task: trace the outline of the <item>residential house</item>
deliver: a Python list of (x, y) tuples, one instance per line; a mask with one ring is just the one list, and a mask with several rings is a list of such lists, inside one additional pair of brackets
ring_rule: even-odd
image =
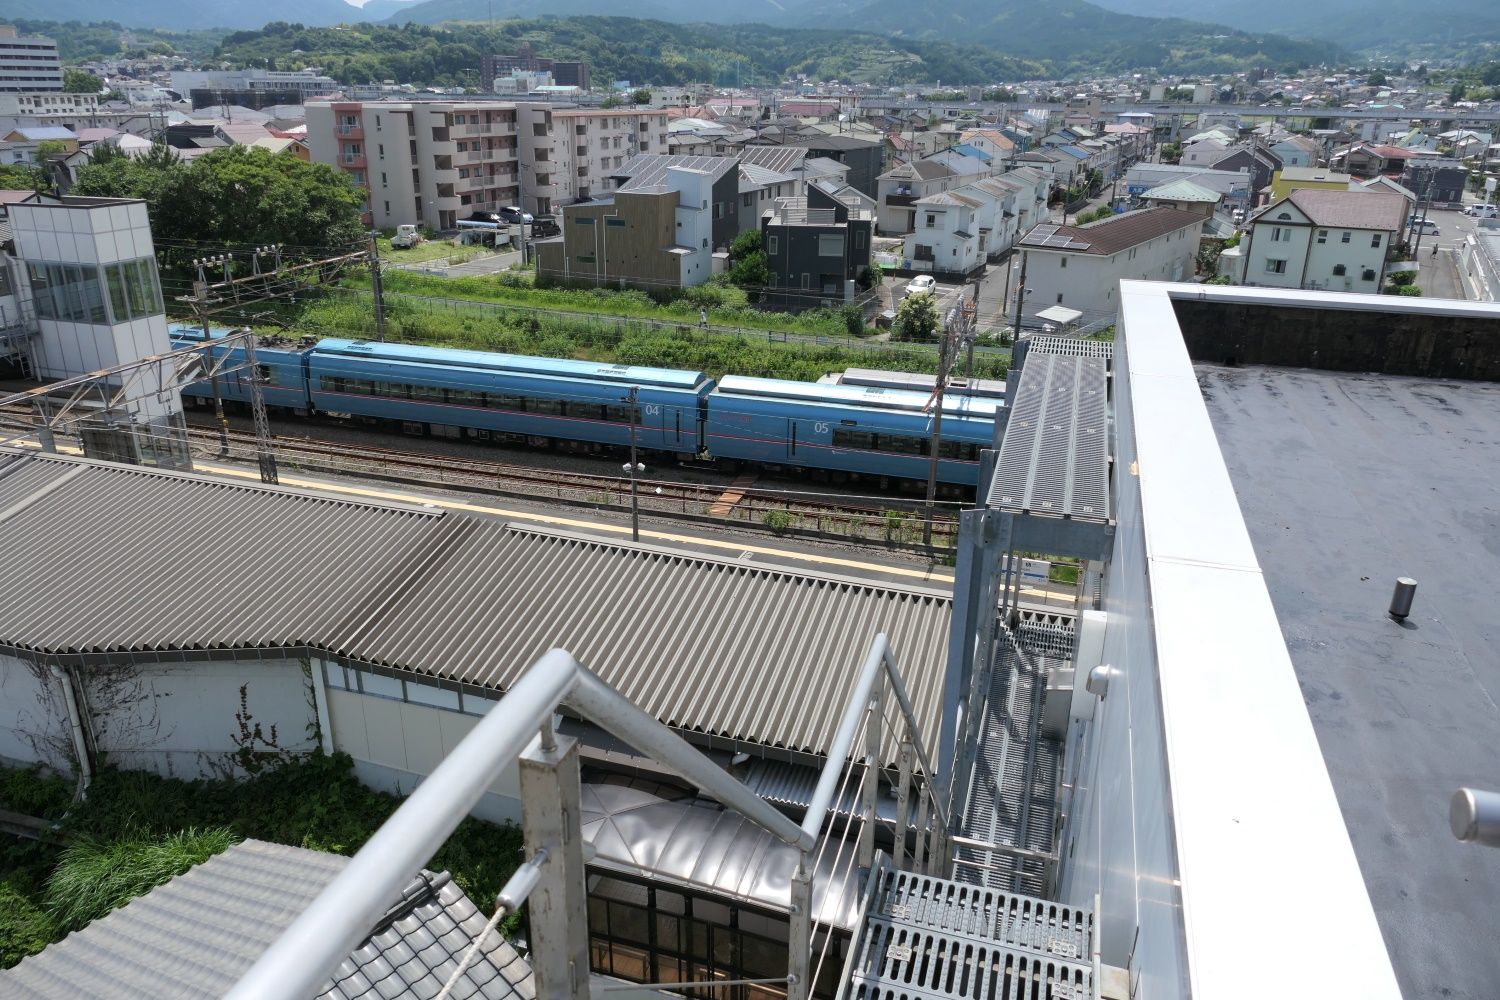
[(912, 232), (917, 226), (916, 204), (920, 199), (955, 188), (992, 173), (994, 169), (979, 158), (956, 154), (952, 155), (936, 154), (906, 163), (899, 163), (878, 177), (876, 190), (878, 231), (883, 234), (902, 234)]
[(870, 266), (874, 231), (875, 201), (851, 186), (820, 180), (808, 186), (805, 196), (778, 199), (759, 219), (763, 245), (772, 271), (772, 291), (766, 292), (769, 302), (794, 310), (820, 307), (829, 302), (850, 301), (854, 287)]
[(1232, 151), (1210, 164), (1212, 169), (1247, 173), (1250, 177), (1252, 198), (1258, 196), (1261, 191), (1269, 186), (1275, 172), (1283, 167), (1282, 161), (1273, 152), (1261, 146), (1247, 147), (1243, 146)]
[(850, 135), (796, 134), (782, 134), (778, 136), (764, 130), (755, 138), (748, 141), (746, 145), (781, 145), (806, 147), (809, 157), (822, 157), (835, 160), (849, 167), (848, 183), (864, 193), (874, 195), (877, 190), (877, 179), (882, 172), (884, 156), (883, 142), (880, 138)]
[(1330, 158), (1330, 166), (1341, 169), (1357, 177), (1368, 178), (1385, 174), (1401, 175), (1406, 164), (1415, 154), (1411, 151), (1398, 146), (1378, 144), (1357, 144), (1337, 151)]
[(734, 157), (682, 157), (663, 154), (643, 154), (633, 158), (611, 175), (612, 187), (616, 190), (636, 190), (656, 188), (668, 183), (673, 170), (695, 171), (710, 177), (707, 197), (698, 195), (702, 210), (707, 216), (707, 230), (702, 232), (695, 222), (689, 228), (697, 244), (707, 237), (710, 249), (727, 249), (737, 235), (744, 230), (740, 223), (740, 161)]
[(1023, 317), (1033, 317), (1040, 311), (1058, 305), (1082, 312), (1086, 320), (1108, 319), (1119, 309), (1119, 282), (1125, 279), (1180, 281), (1192, 277), (1204, 216), (1167, 207), (1154, 207), (1121, 214), (1081, 226), (1038, 225), (1016, 244), (1023, 252), (1024, 296)]
[(1269, 143), (1269, 147), (1282, 161), (1285, 168), (1298, 167), (1316, 167), (1321, 149), (1319, 142), (1309, 137), (1295, 134), (1286, 134)]
[(1407, 161), (1401, 176), (1401, 185), (1416, 194), (1420, 202), (1449, 203), (1461, 203), (1469, 175), (1467, 167), (1459, 160), (1448, 158), (1425, 157)]
[(905, 239), (905, 266), (913, 270), (965, 277), (986, 264), (986, 255), (980, 249), (978, 216), (989, 201), (960, 189), (942, 192), (918, 199), (915, 204), (918, 228)]
[(759, 227), (762, 214), (780, 200), (804, 197), (805, 183), (799, 175), (782, 172), (742, 160), (739, 164), (739, 194), (740, 202), (738, 213), (740, 231), (744, 232)]
[(1407, 203), (1400, 195), (1369, 190), (1342, 190), (1297, 189), (1257, 214), (1251, 222), (1243, 251), (1244, 271), (1241, 282), (1246, 285), (1375, 293), (1379, 291), (1386, 258), (1406, 219)]
[(1349, 190), (1353, 179), (1350, 174), (1328, 168), (1286, 166), (1274, 174), (1271, 186), (1273, 200), (1279, 200), (1285, 197), (1293, 190), (1304, 189)]
[(1222, 200), (1220, 193), (1185, 179), (1177, 179), (1143, 193), (1140, 199), (1150, 207), (1168, 207), (1200, 215), (1205, 218), (1213, 216)]
[(721, 245), (715, 241), (714, 230), (721, 220), (737, 228), (737, 163), (731, 158), (679, 158), (653, 154), (650, 163), (637, 166), (632, 177), (605, 198), (564, 206), (560, 212), (560, 235), (536, 242), (538, 278), (565, 283), (655, 289), (688, 287), (704, 283), (713, 273), (713, 251), (733, 238), (730, 231)]
[(1210, 137), (1182, 146), (1179, 164), (1184, 165), (1194, 165), (1206, 168), (1210, 167), (1230, 150), (1230, 145), (1217, 137)]
[(1002, 160), (1017, 152), (1017, 144), (1013, 139), (996, 129), (984, 128), (964, 130), (960, 135), (961, 142), (989, 156), (991, 162)]

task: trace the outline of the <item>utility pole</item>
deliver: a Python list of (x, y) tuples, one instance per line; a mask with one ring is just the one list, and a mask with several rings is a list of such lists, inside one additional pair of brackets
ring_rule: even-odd
[(275, 485), (279, 483), (277, 467), (261, 385), (261, 377), (255, 351), (256, 334), (247, 327), (245, 334), (246, 377), (249, 391), (253, 422), (255, 430), (257, 461), (262, 483)]
[(1437, 171), (1428, 169), (1428, 180), (1424, 194), (1421, 219), (1417, 227), (1417, 237), (1412, 253), (1414, 261), (1420, 252), (1422, 239), (1432, 198), (1432, 191)]
[(219, 428), (220, 441), (219, 456), (226, 457), (229, 451), (228, 428), (217, 372), (218, 368), (214, 358), (208, 312), (208, 301), (207, 286), (203, 269), (205, 261), (195, 260), (194, 264), (198, 269), (199, 280), (194, 284), (194, 292), (191, 302), (197, 315), (208, 354), (211, 392), (214, 406), (215, 418)]
[(629, 462), (624, 467), (630, 476), (631, 504), (632, 541), (639, 542), (639, 534), (638, 482), (637, 474), (644, 471), (644, 465), (637, 462), (638, 386), (632, 386), (625, 398), (629, 410), (630, 422), (630, 449)]
[(371, 272), (375, 322), (378, 342), (385, 342), (385, 313), (381, 267), (377, 242), (378, 232), (373, 230), (369, 232), (369, 264)]
[(1023, 249), (1021, 260), (1021, 268), (1016, 291), (1016, 299), (1015, 326), (1013, 332), (1012, 343), (1019, 341), (1021, 334), (1022, 311), (1026, 286), (1026, 270), (1028, 258), (1027, 253)]
[(938, 370), (933, 397), (930, 402), (933, 407), (933, 431), (930, 445), (929, 474), (926, 490), (923, 524), (923, 546), (930, 549), (932, 542), (932, 530), (941, 438), (941, 427), (945, 392), (949, 375), (949, 368), (954, 358), (954, 352), (951, 348), (952, 327), (948, 325), (942, 332)]

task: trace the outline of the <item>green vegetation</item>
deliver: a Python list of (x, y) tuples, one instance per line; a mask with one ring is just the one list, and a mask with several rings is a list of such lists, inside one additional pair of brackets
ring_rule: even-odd
[(898, 307), (894, 327), (895, 339), (906, 341), (930, 341), (937, 333), (939, 324), (935, 296), (929, 293), (907, 294)]
[(120, 57), (144, 59), (157, 55), (171, 55), (175, 53), (195, 57), (208, 57), (227, 31), (223, 29), (213, 29), (177, 32), (144, 28), (129, 28), (115, 21), (57, 21), (20, 18), (6, 20), (22, 34), (41, 34), (57, 40), (60, 58), (66, 63), (88, 62)]
[(289, 155), (275, 155), (264, 149), (241, 146), (227, 147), (183, 163), (168, 147), (159, 146), (137, 160), (119, 153), (96, 155), (91, 163), (80, 168), (73, 194), (145, 199), (163, 270), (182, 278), (190, 272), (189, 260), (221, 248), (279, 244), (324, 256), (366, 243), (360, 212), (363, 199), (344, 175), (328, 165), (307, 163)]
[[(29, 769), (0, 768), (0, 807), (58, 822), (59, 837), (43, 843), (0, 837), (0, 967), (9, 967), (109, 905), (125, 902), (130, 888), (145, 892), (163, 872), (228, 845), (225, 839), (256, 839), (348, 855), (359, 849), (399, 804), (399, 798), (368, 789), (355, 778), (349, 756), (316, 754), (284, 761), (245, 781), (180, 781), (142, 772), (100, 767), (85, 802), (72, 805), (73, 782)], [(434, 870), (448, 869), (477, 905), (487, 906), (520, 862), (520, 829), (468, 818), (427, 865)], [(88, 901), (73, 907), (63, 898), (87, 890)], [(116, 858), (124, 871), (116, 874), (107, 865)], [(48, 908), (51, 899), (57, 899), (56, 920)]]
[(761, 25), (681, 25), (631, 18), (589, 16), (514, 20), (446, 26), (361, 24), (321, 29), (275, 21), (258, 31), (235, 32), (224, 37), (214, 59), (238, 66), (270, 66), (282, 70), (316, 66), (342, 83), (389, 79), (418, 84), (464, 85), (466, 72), (477, 67), (482, 53), (514, 51), (523, 39), (552, 58), (589, 60), (596, 79), (648, 80), (662, 86), (706, 80), (725, 85), (773, 84), (800, 72), (816, 78), (892, 83), (937, 79), (963, 84), (1043, 76), (1043, 65), (992, 51), (942, 42), (922, 42), (840, 30), (789, 30)]
[(406, 248), (393, 248), (389, 237), (381, 236), (377, 242), (379, 253), (383, 260), (402, 264), (444, 260), (454, 263), (461, 263), (475, 258), (481, 254), (479, 248), (472, 246), (458, 246), (448, 240), (426, 240), (414, 246)]
[(23, 164), (0, 164), (0, 189), (9, 190), (29, 190), (38, 191), (47, 189), (50, 185), (44, 172), (31, 165)]
[[(386, 329), (388, 341), (702, 371), (714, 377), (729, 373), (812, 381), (830, 371), (859, 366), (928, 373), (936, 371), (937, 353), (930, 345), (888, 346), (847, 338), (848, 319), (842, 310), (786, 315), (738, 308), (709, 310), (714, 325), (774, 321), (786, 329), (729, 333), (697, 329), (698, 302), (711, 302), (715, 293), (730, 297), (744, 294), (733, 288), (694, 289), (702, 294), (660, 307), (643, 293), (527, 289), (523, 286), (504, 290), (534, 304), (528, 307), (464, 299), (440, 299), (397, 292), (386, 296)], [(352, 291), (310, 302), (290, 324), (298, 332), (319, 336), (372, 338), (375, 334), (370, 296)], [(618, 298), (622, 315), (572, 311), (558, 304), (535, 309), (536, 302), (609, 306), (608, 297)], [(1003, 378), (1008, 361), (982, 354), (976, 364), (978, 378)], [(494, 279), (426, 279), (417, 285), (494, 285)], [(400, 286), (425, 276), (388, 272), (387, 284)], [(810, 335), (825, 338), (822, 342), (805, 340)], [(541, 299), (525, 299), (527, 292)]]
[(47, 908), (58, 930), (75, 931), (232, 846), (238, 840), (224, 827), (201, 831), (190, 829), (158, 838), (136, 833), (113, 841), (80, 840), (64, 849), (46, 886)]
[(1075, 224), (1082, 225), (1112, 217), (1115, 213), (1110, 206), (1106, 205), (1097, 208), (1093, 210), (1081, 213), (1075, 218)]
[(74, 68), (64, 68), (63, 90), (69, 93), (92, 94), (100, 94), (103, 90), (103, 81), (92, 73)]

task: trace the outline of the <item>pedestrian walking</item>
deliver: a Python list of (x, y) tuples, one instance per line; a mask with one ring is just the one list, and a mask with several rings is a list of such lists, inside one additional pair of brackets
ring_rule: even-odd
[(708, 323), (706, 308), (700, 308), (700, 329), (707, 329)]

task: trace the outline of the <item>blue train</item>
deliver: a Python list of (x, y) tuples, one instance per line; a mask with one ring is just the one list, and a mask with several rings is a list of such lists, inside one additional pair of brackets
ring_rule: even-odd
[[(927, 479), (933, 418), (926, 393), (898, 389), (731, 376), (716, 381), (699, 372), (325, 338), (307, 347), (276, 341), (256, 345), (257, 362), (266, 405), (301, 416), (315, 414), (395, 427), (412, 434), (592, 450), (629, 444), (631, 413), (625, 397), (633, 387), (637, 391), (637, 446), (682, 458), (913, 480)], [(1005, 404), (996, 398), (952, 396), (945, 399), (938, 471), (941, 482), (974, 486), (980, 449), (993, 446)], [(248, 402), (248, 384), (238, 371), (219, 380), (224, 400)], [(202, 330), (174, 325), (171, 336), (177, 346), (203, 342)], [(183, 391), (184, 396), (201, 404), (212, 398), (209, 384), (204, 381)], [(240, 349), (232, 347), (230, 368), (240, 361)]]

